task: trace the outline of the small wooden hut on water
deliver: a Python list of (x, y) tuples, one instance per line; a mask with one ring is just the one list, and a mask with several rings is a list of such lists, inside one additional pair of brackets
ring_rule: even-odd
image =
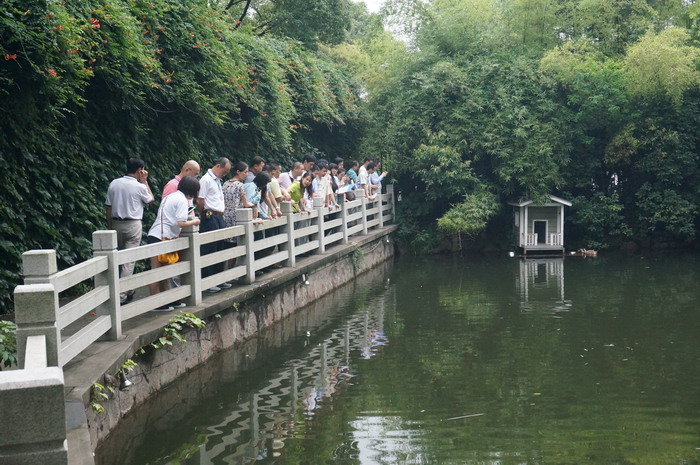
[(572, 203), (564, 199), (550, 195), (549, 202), (542, 204), (536, 204), (531, 200), (507, 202), (514, 207), (514, 226), (519, 250), (524, 255), (532, 254), (563, 255), (565, 251), (564, 244), (564, 207), (570, 207)]

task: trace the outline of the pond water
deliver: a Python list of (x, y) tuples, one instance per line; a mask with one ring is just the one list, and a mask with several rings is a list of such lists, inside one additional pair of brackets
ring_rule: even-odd
[(485, 464), (699, 464), (700, 455), (700, 256), (674, 253), (529, 260), (496, 257), (472, 259), (401, 259), (342, 289), (295, 317), (293, 334), (282, 343), (230, 351), (193, 374), (192, 379), (207, 380), (194, 397), (183, 397), (188, 381), (163, 402), (173, 412), (149, 420), (153, 428), (117, 445), (118, 434), (98, 453), (98, 463), (161, 464)]

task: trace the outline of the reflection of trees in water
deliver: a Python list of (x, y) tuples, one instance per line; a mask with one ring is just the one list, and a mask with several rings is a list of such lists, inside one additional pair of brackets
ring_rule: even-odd
[(271, 459), (279, 455), (284, 447), (286, 438), (301, 438), (308, 434), (306, 423), (313, 420), (316, 411), (321, 408), (354, 377), (350, 354), (355, 351), (363, 359), (373, 358), (388, 341), (382, 330), (384, 315), (384, 296), (379, 296), (367, 305), (367, 310), (351, 316), (343, 326), (336, 329), (319, 343), (312, 345), (308, 334), (308, 348), (304, 356), (285, 362), (285, 368), (278, 372), (246, 400), (234, 406), (219, 424), (207, 427), (208, 432), (196, 455), (198, 465), (207, 465), (215, 463), (251, 463)]

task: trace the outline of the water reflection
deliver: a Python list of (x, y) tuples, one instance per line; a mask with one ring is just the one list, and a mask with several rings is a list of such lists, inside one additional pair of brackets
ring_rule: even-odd
[(371, 305), (368, 309), (349, 318), (345, 326), (335, 330), (319, 342), (312, 345), (307, 340), (308, 348), (302, 357), (289, 360), (283, 369), (247, 398), (238, 404), (228, 408), (229, 412), (222, 421), (207, 428), (206, 443), (199, 446), (197, 465), (214, 465), (216, 458), (225, 459), (225, 463), (251, 463), (279, 456), (286, 439), (306, 435), (306, 429), (295, 422), (296, 415), (301, 412), (308, 420), (314, 416), (315, 411), (352, 380), (354, 376), (350, 356), (351, 351), (358, 351), (364, 359), (372, 358), (388, 341), (382, 330), (384, 302), (388, 296), (381, 296), (377, 305)]
[(549, 310), (556, 312), (566, 312), (571, 308), (572, 302), (565, 299), (565, 277), (564, 273), (565, 258), (531, 258), (519, 260), (519, 273), (516, 279), (516, 288), (520, 296), (521, 306), (522, 311), (533, 311), (532, 301), (538, 303), (546, 302), (550, 306)]
[(187, 447), (188, 453), (182, 453), (182, 449), (148, 463), (213, 465), (223, 463), (249, 464), (256, 462), (264, 463), (280, 456), (288, 438), (308, 438), (312, 436), (308, 428), (309, 423), (317, 412), (345, 387), (352, 384), (355, 373), (351, 355), (356, 352), (363, 361), (375, 357), (389, 341), (383, 331), (384, 313), (386, 302), (393, 299), (392, 292), (373, 295), (364, 309), (348, 317), (344, 324), (318, 339), (312, 329), (306, 331), (303, 343), (304, 349), (300, 356), (287, 360), (281, 369), (275, 371), (260, 384), (255, 391), (248, 393), (237, 402), (226, 404), (224, 417), (204, 429), (197, 437), (198, 443)]

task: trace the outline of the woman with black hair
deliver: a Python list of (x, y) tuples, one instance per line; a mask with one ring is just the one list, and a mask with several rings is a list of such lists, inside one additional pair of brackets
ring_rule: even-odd
[(294, 204), (294, 212), (304, 212), (312, 208), (307, 204), (313, 198), (313, 189), (312, 185), (313, 177), (311, 173), (306, 171), (299, 180), (293, 182), (289, 189), (289, 193)]
[[(253, 208), (255, 205), (248, 200), (246, 195), (244, 182), (247, 177), (249, 170), (248, 165), (241, 161), (233, 165), (231, 171), (233, 175), (229, 180), (224, 183), (222, 189), (224, 197), (225, 207), (223, 218), (226, 227), (236, 226), (236, 210), (243, 208)], [(236, 244), (236, 238), (226, 239), (229, 244)]]
[[(191, 176), (186, 176), (179, 183), (178, 190), (162, 200), (155, 221), (150, 229), (146, 240), (147, 244), (151, 244), (179, 237), (182, 228), (200, 224), (199, 218), (189, 218), (189, 206), (192, 200), (197, 198), (200, 186), (199, 181)], [(160, 281), (149, 285), (151, 296), (167, 289), (167, 281)], [(166, 265), (158, 261), (158, 257), (151, 257), (151, 269), (155, 269)], [(155, 310), (165, 311), (174, 310), (173, 305), (165, 305)], [(174, 305), (180, 308), (186, 306), (181, 301)]]
[(269, 200), (267, 187), (271, 180), (270, 173), (263, 171), (256, 175), (252, 182), (244, 184), (244, 192), (248, 202), (254, 205), (253, 209), (254, 217), (258, 217), (262, 219), (268, 219), (269, 217), (268, 213), (272, 207)]

